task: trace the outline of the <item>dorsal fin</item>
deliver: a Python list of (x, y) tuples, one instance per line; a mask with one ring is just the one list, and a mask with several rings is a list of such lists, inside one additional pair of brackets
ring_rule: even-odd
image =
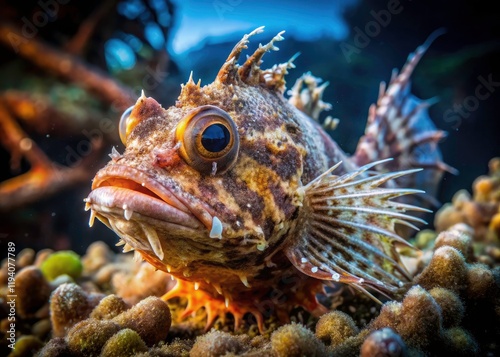
[(330, 110), (332, 106), (322, 100), (323, 93), (325, 89), (329, 84), (329, 82), (325, 82), (319, 85), (322, 81), (320, 78), (314, 76), (309, 72), (305, 73), (297, 80), (292, 88), (289, 92), (290, 96), (289, 101), (292, 105), (312, 118), (318, 120), (320, 113), (325, 110)]
[(282, 35), (285, 31), (281, 31), (281, 32), (271, 39), (271, 41), (264, 45), (259, 44), (259, 46), (255, 52), (249, 57), (247, 59), (243, 65), (238, 69), (238, 73), (242, 81), (249, 84), (258, 84), (260, 80), (261, 69), (260, 68), (261, 60), (264, 54), (269, 51), (276, 51), (280, 49), (273, 44), (276, 42), (281, 41), (284, 39)]
[(284, 39), (282, 35), (284, 31), (280, 32), (264, 45), (260, 44), (253, 54), (247, 57), (246, 61), (242, 65), (238, 65), (238, 60), (243, 50), (247, 48), (249, 37), (262, 32), (264, 27), (262, 26), (245, 35), (235, 46), (219, 71), (215, 80), (217, 82), (227, 84), (238, 83), (244, 83), (250, 85), (261, 85), (282, 94), (285, 89), (285, 76), (290, 68), (294, 68), (293, 60), (298, 56), (293, 56), (288, 62), (272, 66), (270, 69), (262, 70), (260, 66), (262, 62), (262, 58), (266, 52), (279, 50), (275, 43)]
[(238, 65), (237, 63), (242, 51), (248, 48), (247, 45), (251, 36), (262, 33), (264, 30), (264, 26), (262, 26), (257, 28), (249, 33), (244, 35), (242, 39), (236, 44), (229, 55), (224, 64), (219, 71), (217, 76), (216, 81), (223, 83), (230, 83), (234, 81), (237, 75)]
[(434, 100), (421, 100), (412, 95), (410, 91), (411, 82), (410, 78), (416, 66), (433, 41), (442, 34), (444, 30), (439, 30), (431, 34), (424, 44), (418, 47), (415, 52), (410, 54), (400, 73), (396, 70), (393, 71), (389, 84), (381, 83), (377, 103), (370, 106), (365, 134), (360, 140), (353, 158), (354, 162), (359, 166), (378, 160), (391, 157), (395, 159), (378, 167), (383, 172), (409, 169), (419, 167), (427, 169), (414, 176), (401, 178), (397, 180), (398, 185), (406, 187), (414, 187), (425, 190), (428, 195), (424, 196), (429, 199), (434, 196), (443, 171), (455, 172), (457, 171), (443, 163), (440, 151), (437, 147), (437, 143), (447, 134), (443, 131), (437, 129), (428, 114), (427, 108), (434, 103)]
[(300, 54), (299, 51), (287, 61), (288, 62), (273, 65), (271, 68), (263, 71), (261, 77), (265, 82), (266, 87), (277, 91), (283, 94), (286, 88), (286, 84), (285, 77), (288, 73), (288, 70), (295, 68), (294, 61)]

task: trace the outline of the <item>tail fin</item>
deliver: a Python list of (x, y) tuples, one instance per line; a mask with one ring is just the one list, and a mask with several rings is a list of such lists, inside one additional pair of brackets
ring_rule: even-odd
[(427, 108), (434, 103), (435, 99), (425, 100), (420, 100), (410, 93), (411, 82), (410, 77), (416, 66), (432, 42), (445, 31), (441, 29), (431, 34), (424, 44), (418, 47), (415, 52), (410, 54), (400, 73), (394, 68), (388, 87), (383, 81), (380, 86), (379, 97), (376, 104), (372, 104), (369, 110), (367, 125), (364, 136), (360, 139), (355, 153), (352, 159), (359, 167), (372, 162), (392, 157), (395, 160), (389, 161), (382, 165), (382, 171), (396, 171), (414, 168), (424, 168), (425, 170), (413, 175), (406, 175), (398, 178), (397, 183), (400, 187), (410, 187), (426, 190), (425, 200), (435, 204), (434, 198), (438, 184), (444, 171), (456, 173), (456, 170), (445, 164), (442, 160), (441, 152), (437, 146), (438, 142), (446, 136), (446, 132), (436, 129), (428, 114)]

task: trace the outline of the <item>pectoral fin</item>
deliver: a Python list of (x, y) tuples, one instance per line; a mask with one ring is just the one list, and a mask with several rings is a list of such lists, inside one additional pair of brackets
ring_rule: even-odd
[(301, 214), (304, 229), (286, 250), (286, 255), (295, 267), (304, 274), (322, 280), (339, 282), (349, 284), (367, 293), (366, 286), (387, 295), (393, 294), (412, 278), (402, 264), (396, 248), (397, 244), (411, 246), (393, 230), (396, 223), (405, 224), (415, 228), (411, 222), (426, 223), (420, 219), (407, 214), (406, 211), (428, 211), (418, 207), (390, 200), (403, 195), (423, 192), (419, 190), (383, 187), (390, 180), (419, 171), (415, 169), (388, 173), (369, 172), (375, 165), (386, 163), (387, 159), (366, 165), (353, 172), (338, 177), (332, 173), (341, 163), (336, 165), (304, 187), (304, 204)]

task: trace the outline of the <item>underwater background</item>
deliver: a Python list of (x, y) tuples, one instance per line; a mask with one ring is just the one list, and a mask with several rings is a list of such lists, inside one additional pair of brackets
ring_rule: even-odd
[[(119, 253), (116, 234), (100, 223), (89, 227), (83, 199), (89, 194), (92, 176), (108, 161), (112, 146), (124, 151), (118, 135), (118, 122), (123, 111), (133, 103), (143, 90), (166, 108), (174, 104), (180, 90), (192, 71), (195, 81), (201, 79), (202, 85), (212, 82), (234, 44), (245, 34), (260, 26), (266, 26), (266, 31), (248, 44), (250, 52), (283, 29), (286, 40), (277, 44), (280, 50), (266, 55), (264, 66), (285, 62), (296, 53), (301, 52), (287, 78), (288, 88), (306, 71), (330, 83), (322, 99), (332, 104), (332, 110), (322, 114), (321, 120), (329, 115), (340, 120), (338, 127), (329, 133), (345, 152), (353, 153), (365, 127), (369, 106), (377, 100), (380, 81), (389, 81), (393, 68), (401, 68), (410, 53), (438, 29), (446, 30), (432, 44), (413, 74), (412, 92), (421, 99), (436, 98), (429, 110), (433, 123), (449, 134), (440, 144), (444, 162), (458, 170), (458, 174), (445, 173), (438, 192), (434, 213), (445, 203), (472, 200), (464, 193), (457, 198), (456, 192), (464, 189), (471, 193), (476, 179), (490, 172), (497, 193), (493, 200), (499, 201), (498, 164), (489, 160), (500, 156), (500, 16), (491, 2), (394, 0), (384, 1), (318, 1), (210, 0), (206, 1), (156, 0), (113, 0), (103, 1), (55, 0), (23, 1), (1, 0), (0, 20), (0, 258), (7, 258), (9, 243), (14, 241), (17, 253), (28, 247), (36, 252), (48, 248), (55, 251), (72, 250), (82, 257), (93, 242), (102, 241), (109, 245), (110, 254)], [(487, 238), (491, 260), (483, 261), (492, 268), (498, 265), (498, 232)], [(490, 346), (472, 352), (494, 356), (500, 348)], [(436, 229), (434, 216), (430, 214), (428, 229)], [(433, 286), (430, 279), (421, 278), (421, 285)], [(489, 216), (479, 209), (475, 216)], [(490, 329), (486, 336), (500, 336)], [(449, 222), (463, 222), (453, 216)]]

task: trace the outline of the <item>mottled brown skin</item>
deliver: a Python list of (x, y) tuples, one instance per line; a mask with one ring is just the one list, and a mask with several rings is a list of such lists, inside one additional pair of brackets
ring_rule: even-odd
[[(252, 289), (267, 288), (281, 279), (285, 270), (293, 269), (281, 250), (294, 233), (302, 199), (296, 190), (326, 170), (334, 163), (343, 159), (344, 155), (329, 138), (316, 123), (287, 102), (282, 95), (262, 86), (249, 86), (242, 82), (238, 85), (215, 83), (201, 88), (191, 82), (185, 85), (175, 107), (164, 110), (154, 99), (141, 97), (136, 104), (131, 115), (137, 123), (128, 138), (126, 151), (120, 159), (110, 162), (103, 172), (118, 165), (136, 168), (167, 187), (174, 187), (176, 192), (201, 206), (224, 223), (223, 239), (208, 238), (209, 227), (198, 230), (196, 237), (190, 231), (188, 238), (180, 232), (157, 230), (166, 256), (160, 261), (143, 250), (153, 264), (164, 271), (169, 264), (173, 276), (202, 284), (202, 288), (215, 291), (204, 283), (205, 279), (220, 285), (222, 290), (232, 295), (251, 291), (241, 283), (239, 276), (246, 276)], [(192, 110), (203, 105), (214, 105), (224, 110), (235, 120), (240, 138), (240, 148), (236, 164), (227, 172), (222, 175), (202, 175), (186, 163), (175, 150), (175, 131), (177, 123)], [(122, 214), (112, 218), (127, 222)], [(267, 247), (262, 250), (256, 249), (259, 242)]]

